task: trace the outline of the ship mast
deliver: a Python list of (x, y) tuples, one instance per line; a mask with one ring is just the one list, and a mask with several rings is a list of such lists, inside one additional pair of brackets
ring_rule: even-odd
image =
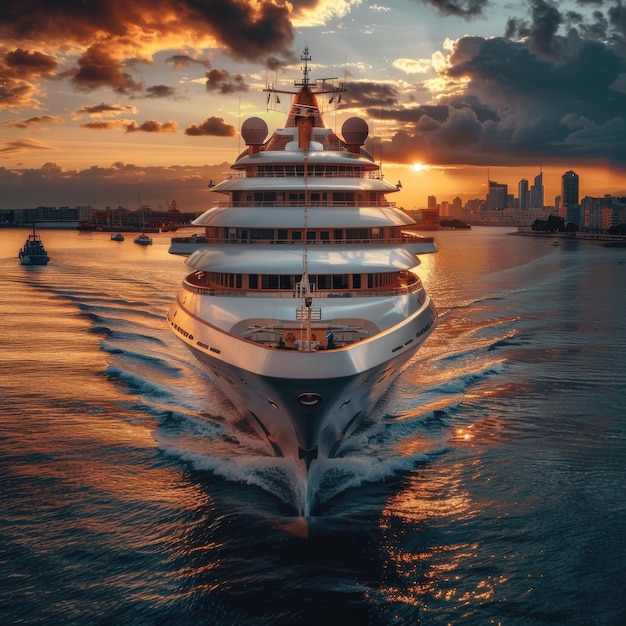
[(308, 273), (308, 213), (310, 202), (308, 187), (308, 158), (314, 127), (324, 126), (316, 95), (325, 94), (339, 94), (346, 91), (343, 83), (336, 84), (327, 84), (327, 82), (335, 79), (323, 78), (321, 88), (315, 80), (311, 80), (309, 62), (312, 58), (306, 45), (300, 60), (304, 63), (301, 67), (302, 77), (300, 81), (295, 81), (294, 86), (299, 88), (297, 92), (290, 90), (281, 90), (269, 85), (264, 91), (268, 92), (268, 105), (271, 94), (287, 93), (293, 96), (286, 126), (296, 129), (298, 148), (303, 151), (304, 221), (304, 236), (301, 280), (296, 285), (296, 297), (301, 299), (300, 307), (296, 309), (296, 319), (301, 322), (301, 337), (300, 350), (309, 351), (313, 350), (311, 328), (313, 320), (321, 319), (321, 309), (312, 307), (313, 292)]
[[(305, 109), (300, 111), (305, 115), (297, 122), (303, 154), (304, 208), (304, 231), (303, 254), (303, 267), (300, 288), (301, 302), (300, 315), (301, 321), (306, 324), (306, 339), (301, 344), (301, 349), (312, 352), (312, 296), (308, 271), (308, 211), (309, 203), (308, 180), (308, 156), (310, 140), (310, 132), (305, 132), (313, 126), (310, 118), (310, 112)], [(304, 89), (308, 89), (309, 81), (309, 73), (308, 62), (311, 58), (307, 46), (301, 56), (304, 65), (301, 69), (303, 76), (300, 86)], [(309, 128), (309, 122), (311, 122), (311, 127)]]

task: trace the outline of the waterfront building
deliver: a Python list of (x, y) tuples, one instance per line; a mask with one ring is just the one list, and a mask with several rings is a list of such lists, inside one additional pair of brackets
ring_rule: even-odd
[(626, 198), (616, 197), (607, 194), (602, 197), (597, 197), (585, 196), (581, 202), (581, 211), (582, 215), (581, 228), (590, 232), (606, 232), (613, 226), (621, 224), (626, 224)]

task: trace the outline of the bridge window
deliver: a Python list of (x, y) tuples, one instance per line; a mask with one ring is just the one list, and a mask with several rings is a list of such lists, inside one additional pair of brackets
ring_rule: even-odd
[(262, 289), (279, 289), (279, 275), (262, 275)]

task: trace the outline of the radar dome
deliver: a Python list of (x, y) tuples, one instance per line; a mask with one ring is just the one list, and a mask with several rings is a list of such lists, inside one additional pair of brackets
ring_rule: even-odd
[(251, 117), (244, 121), (241, 130), (241, 134), (247, 146), (248, 145), (261, 145), (263, 144), (268, 133), (268, 127), (265, 121), (258, 117)]
[(369, 132), (368, 125), (362, 118), (357, 117), (353, 117), (346, 120), (342, 126), (342, 134), (346, 143), (349, 145), (355, 145), (360, 146), (364, 144)]

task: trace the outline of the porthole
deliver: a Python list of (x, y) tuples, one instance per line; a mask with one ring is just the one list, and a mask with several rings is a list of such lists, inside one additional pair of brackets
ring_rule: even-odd
[(320, 395), (316, 393), (303, 393), (298, 396), (298, 401), (301, 405), (306, 406), (314, 406), (320, 403), (321, 399), (322, 399)]

